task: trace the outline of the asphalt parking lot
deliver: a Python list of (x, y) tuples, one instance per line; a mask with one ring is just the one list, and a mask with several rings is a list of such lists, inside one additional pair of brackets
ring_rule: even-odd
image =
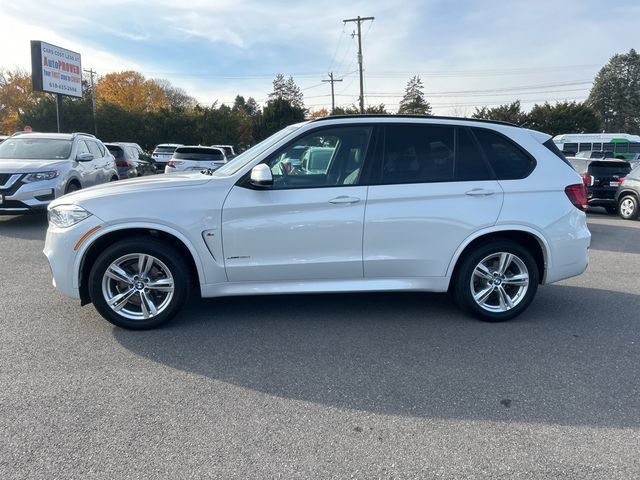
[(194, 302), (169, 326), (152, 332), (129, 332), (110, 326), (91, 306), (83, 307), (55, 292), (42, 250), (47, 221), (42, 217), (0, 217), (0, 478), (357, 478), (640, 479), (640, 224), (592, 211), (588, 219), (593, 236), (590, 267), (583, 276), (541, 289), (532, 307), (516, 321), (500, 324), (480, 323), (462, 315), (444, 294), (377, 294), (232, 298)]

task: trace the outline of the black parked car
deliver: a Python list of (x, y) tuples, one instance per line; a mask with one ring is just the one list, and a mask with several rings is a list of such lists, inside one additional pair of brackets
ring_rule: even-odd
[(569, 157), (568, 160), (574, 168), (582, 177), (587, 190), (588, 206), (600, 206), (605, 208), (607, 212), (613, 214), (617, 212), (617, 206), (616, 193), (621, 182), (629, 173), (631, 169), (629, 162), (615, 159), (586, 159), (573, 157)]
[(615, 197), (617, 202), (619, 215), (624, 219), (637, 219), (640, 215), (640, 165), (638, 165), (625, 177), (618, 189)]

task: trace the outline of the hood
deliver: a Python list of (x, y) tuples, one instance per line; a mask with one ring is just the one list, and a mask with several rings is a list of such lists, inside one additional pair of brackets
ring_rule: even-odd
[(4, 159), (0, 159), (0, 173), (29, 173), (47, 171), (65, 168), (69, 168), (71, 162), (68, 160), (36, 160)]
[(78, 191), (55, 200), (51, 205), (67, 204), (71, 203), (78, 204), (95, 199), (107, 197), (118, 196), (130, 194), (135, 195), (138, 200), (146, 192), (152, 192), (160, 190), (170, 191), (172, 189), (197, 185), (204, 184), (212, 180), (211, 176), (204, 175), (199, 172), (187, 172), (189, 173), (169, 174), (162, 174), (112, 182), (103, 184)]

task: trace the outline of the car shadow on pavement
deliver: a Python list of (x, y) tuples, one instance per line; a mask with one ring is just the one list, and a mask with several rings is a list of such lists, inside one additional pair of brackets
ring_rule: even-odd
[(446, 295), (408, 293), (253, 297), (216, 299), (195, 302), (167, 327), (155, 331), (137, 332), (113, 329), (116, 340), (132, 352), (168, 366), (271, 395), (335, 407), (384, 414), (451, 419), (531, 422), (566, 425), (593, 425), (607, 427), (640, 427), (640, 404), (638, 368), (640, 357), (640, 296), (602, 290), (563, 286), (542, 287), (531, 309), (515, 321), (497, 324), (482, 323), (459, 313)]
[(29, 240), (44, 240), (46, 236), (47, 222), (47, 215), (43, 213), (41, 214), (33, 214), (13, 216), (0, 216), (0, 238), (4, 236), (14, 238), (19, 238)]

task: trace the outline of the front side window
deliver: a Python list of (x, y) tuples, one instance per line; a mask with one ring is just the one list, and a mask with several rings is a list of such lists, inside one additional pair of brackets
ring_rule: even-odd
[(78, 142), (78, 144), (76, 156), (80, 156), (81, 154), (90, 153), (91, 153), (85, 141), (82, 140)]
[(327, 187), (358, 184), (362, 173), (362, 169), (372, 131), (371, 127), (348, 126), (317, 130), (303, 136), (268, 159), (265, 163), (270, 167), (274, 181), (273, 189), (296, 188)]
[(474, 133), (480, 144), (498, 180), (521, 179), (527, 177), (531, 172), (535, 166), (535, 161), (520, 148), (511, 141), (499, 134), (488, 129), (474, 128)]
[(98, 145), (98, 144), (92, 141), (86, 141), (87, 144), (90, 151), (94, 156), (94, 158), (102, 158), (102, 154)]

